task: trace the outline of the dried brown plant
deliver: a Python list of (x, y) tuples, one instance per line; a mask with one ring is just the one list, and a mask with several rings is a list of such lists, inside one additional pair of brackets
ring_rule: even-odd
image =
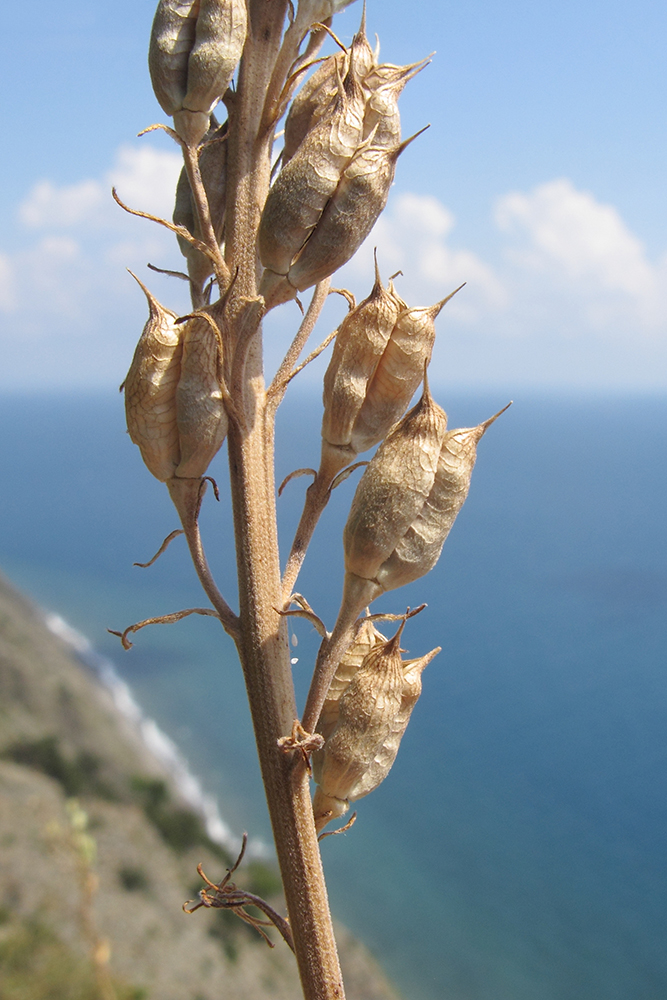
[[(229, 881), (207, 882), (196, 907), (229, 907), (260, 930), (264, 922), (244, 911), (248, 903), (259, 907), (296, 951), (305, 1000), (343, 1000), (343, 988), (318, 845), (318, 831), (385, 779), (421, 689), (421, 672), (438, 650), (404, 663), (399, 645), (408, 612), (394, 637), (386, 641), (363, 611), (378, 595), (417, 579), (433, 567), (469, 487), (478, 442), (493, 418), (473, 429), (447, 430), (447, 416), (431, 397), (425, 377), (434, 342), (436, 317), (453, 293), (431, 306), (410, 306), (380, 276), (362, 303), (341, 288), (350, 310), (339, 326), (325, 379), (321, 467), (294, 472), (315, 476), (281, 578), (275, 507), (274, 418), (291, 381), (332, 340), (331, 336), (298, 363), (330, 291), (331, 276), (355, 254), (385, 207), (399, 156), (413, 139), (402, 140), (398, 100), (406, 84), (428, 61), (402, 67), (380, 63), (366, 36), (365, 15), (349, 49), (332, 34), (332, 19), (350, 0), (160, 0), (151, 34), (149, 65), (156, 97), (174, 126), (161, 125), (182, 149), (184, 163), (172, 222), (119, 203), (126, 210), (159, 223), (175, 233), (188, 272), (193, 312), (180, 318), (143, 287), (150, 312), (124, 385), (128, 429), (150, 472), (169, 487), (198, 576), (212, 608), (193, 608), (140, 622), (119, 634), (129, 649), (128, 634), (148, 624), (174, 622), (189, 614), (213, 614), (234, 640), (243, 669), (288, 910), (288, 920)], [(344, 532), (345, 581), (339, 616), (330, 633), (294, 587), (314, 529), (334, 487), (356, 467), (366, 464)], [(210, 460), (227, 440), (239, 588), (239, 609), (234, 611), (220, 592), (208, 566), (198, 524)], [(262, 361), (262, 318), (271, 310), (313, 288), (312, 297), (284, 360), (267, 386)], [(305, 616), (323, 635), (306, 704), (299, 718), (291, 675), (286, 618), (295, 614)], [(334, 55), (318, 60), (319, 49), (330, 35), (339, 46)], [(284, 148), (276, 158), (277, 130), (285, 114)], [(212, 113), (219, 102), (228, 116), (221, 126)], [(423, 381), (421, 400), (406, 414), (413, 396)], [(370, 464), (356, 458), (378, 444)], [(313, 809), (310, 757), (317, 786)]]

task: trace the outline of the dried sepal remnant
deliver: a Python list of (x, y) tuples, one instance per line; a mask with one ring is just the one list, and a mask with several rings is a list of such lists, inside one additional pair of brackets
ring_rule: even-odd
[[(218, 244), (222, 244), (224, 227), (226, 192), (227, 122), (220, 126), (213, 119), (212, 126), (200, 151), (199, 164), (202, 180), (206, 194), (214, 233)], [(177, 185), (173, 221), (177, 225), (182, 225), (201, 242), (203, 238), (193, 200), (190, 185), (185, 168), (183, 168)], [(199, 290), (214, 271), (210, 258), (197, 249), (187, 240), (179, 236), (177, 240), (182, 254), (187, 260), (189, 276), (194, 286)]]
[(153, 23), (149, 51), (149, 67), (154, 91), (163, 110), (174, 118), (174, 128), (188, 145), (196, 146), (208, 130), (211, 111), (227, 90), (242, 53), (247, 29), (247, 14), (244, 0), (160, 0)]
[(474, 428), (447, 431), (446, 414), (431, 398), (426, 385), (422, 399), (392, 431), (369, 464), (358, 486), (344, 532), (346, 586), (363, 594), (367, 590), (367, 600), (417, 579), (432, 569), (440, 555), (445, 540), (467, 496), (479, 441), (489, 426), (504, 410)]
[(183, 352), (181, 366), (181, 374), (176, 392), (177, 421), (180, 449), (180, 461), (175, 473), (176, 477), (193, 478), (203, 476), (211, 461), (221, 446), (227, 434), (228, 422), (220, 380), (220, 345), (210, 324), (198, 315), (186, 321), (183, 337)]
[(421, 692), (421, 672), (439, 650), (434, 650), (420, 659), (402, 662), (399, 638), (403, 628), (388, 642), (368, 623), (363, 643), (357, 640), (357, 646), (371, 645), (361, 663), (357, 665), (358, 648), (351, 648), (338, 670), (318, 724), (318, 730), (328, 732), (324, 748), (313, 755), (313, 771), (318, 785), (313, 801), (316, 829), (320, 830), (332, 819), (344, 814), (352, 801), (370, 793), (384, 780), (392, 766), (412, 711)]
[(182, 349), (181, 328), (175, 325), (176, 315), (161, 305), (143, 284), (136, 279), (145, 293), (149, 308), (149, 318), (145, 325), (124, 384), (127, 427), (131, 440), (139, 446), (144, 461), (150, 472), (162, 482), (173, 476), (180, 460), (180, 452), (176, 414), (175, 397), (180, 371)]

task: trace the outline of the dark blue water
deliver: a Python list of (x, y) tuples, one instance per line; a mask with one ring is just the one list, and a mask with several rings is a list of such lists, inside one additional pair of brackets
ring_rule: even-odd
[[(470, 496), (436, 568), (429, 576), (378, 605), (396, 612), (426, 600), (430, 607), (406, 629), (404, 644), (414, 656), (441, 644), (443, 650), (424, 674), (424, 689), (390, 778), (358, 806), (359, 820), (351, 833), (322, 843), (335, 911), (370, 944), (410, 1000), (663, 1000), (667, 993), (667, 551), (667, 398), (604, 399), (520, 397), (482, 441)], [(180, 744), (208, 786), (220, 795), (223, 815), (237, 828), (268, 837), (240, 674), (231, 644), (214, 621), (200, 618), (143, 631), (128, 654), (105, 631), (148, 616), (204, 603), (178, 540), (151, 570), (134, 569), (177, 524), (164, 489), (146, 473), (124, 431), (119, 399), (5, 399), (0, 402), (3, 468), (0, 567), (45, 605), (62, 614), (114, 660), (144, 706)], [(341, 573), (340, 532), (355, 484), (344, 483), (325, 515), (299, 587), (330, 626), (336, 614)], [(292, 401), (282, 418), (279, 475), (317, 462), (318, 400), (301, 396)], [(210, 557), (223, 589), (234, 601), (228, 508), (209, 499), (203, 516)], [(455, 426), (479, 422), (507, 401), (500, 396), (453, 398), (437, 393)], [(316, 643), (310, 628), (298, 623), (295, 676), (303, 692)], [(279, 504), (286, 544), (306, 482), (290, 484)], [(212, 473), (224, 481), (223, 458)]]

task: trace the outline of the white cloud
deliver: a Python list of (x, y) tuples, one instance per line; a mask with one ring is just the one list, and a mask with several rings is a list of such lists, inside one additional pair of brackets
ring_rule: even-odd
[(353, 282), (362, 278), (367, 284), (373, 280), (373, 248), (377, 247), (378, 259), (383, 277), (400, 269), (403, 274), (397, 285), (400, 294), (412, 303), (423, 305), (438, 300), (466, 281), (468, 287), (447, 305), (448, 315), (466, 322), (473, 322), (488, 311), (503, 307), (506, 294), (494, 271), (476, 254), (468, 250), (450, 247), (448, 240), (455, 225), (454, 215), (436, 197), (407, 193), (399, 194), (390, 200), (388, 207), (355, 258), (341, 273), (342, 278)]
[(6, 254), (0, 254), (0, 312), (11, 312), (15, 307), (13, 266), (10, 257)]
[(541, 270), (557, 269), (570, 279), (590, 282), (607, 289), (642, 296), (654, 288), (655, 275), (647, 259), (643, 245), (626, 227), (617, 210), (612, 206), (599, 203), (590, 193), (576, 190), (568, 179), (560, 179), (537, 187), (530, 194), (510, 193), (497, 201), (495, 213), (496, 221), (501, 230), (522, 240), (529, 246), (526, 252), (517, 254), (518, 263)]
[[(173, 208), (174, 191), (181, 165), (181, 155), (147, 146), (122, 146), (111, 169), (102, 178), (88, 178), (69, 185), (57, 185), (46, 179), (32, 187), (18, 209), (19, 230), (10, 244), (17, 248), (0, 255), (0, 313), (21, 317), (19, 326), (14, 322), (11, 336), (1, 337), (6, 373), (14, 365), (13, 381), (35, 377), (35, 364), (42, 364), (44, 381), (96, 384), (119, 379), (142, 326), (145, 306), (136, 285), (125, 271), (126, 267), (146, 276), (146, 262), (177, 269), (182, 266), (174, 235), (152, 222), (127, 215), (111, 198), (113, 184), (128, 205), (169, 219)], [(148, 282), (177, 309), (187, 306), (186, 284), (153, 275)]]
[[(483, 254), (461, 244), (453, 212), (434, 196), (397, 191), (358, 255), (335, 278), (336, 285), (349, 285), (359, 297), (367, 295), (373, 280), (373, 249), (376, 245), (383, 279), (400, 269), (404, 274), (395, 282), (400, 293), (410, 304), (431, 304), (465, 281), (468, 286), (448, 304), (440, 320), (434, 372), (474, 381), (512, 377), (522, 371), (527, 381), (632, 382), (667, 385), (667, 257), (651, 261), (640, 239), (628, 228), (617, 209), (561, 179), (497, 199), (488, 246), (500, 246)], [(33, 187), (18, 209), (19, 227), (0, 254), (0, 313), (21, 317), (2, 344), (6, 383), (18, 384), (29, 369), (31, 383), (40, 364), (42, 382), (91, 385), (121, 380), (145, 317), (145, 303), (124, 268), (128, 267), (145, 277), (156, 294), (177, 311), (188, 309), (186, 285), (145, 271), (147, 261), (176, 270), (184, 266), (173, 235), (151, 222), (126, 215), (110, 198), (112, 184), (127, 204), (169, 218), (180, 165), (179, 154), (139, 145), (122, 147), (106, 175), (59, 186), (46, 179)]]
[(665, 261), (650, 262), (643, 244), (628, 228), (615, 207), (598, 202), (591, 193), (576, 190), (568, 179), (560, 179), (539, 186), (527, 193), (511, 193), (498, 200), (495, 211), (496, 224), (510, 240), (505, 250), (506, 283), (514, 286), (515, 324), (528, 314), (535, 315), (541, 298), (550, 323), (561, 321), (579, 336), (588, 329), (613, 336), (661, 333), (667, 320), (667, 295), (665, 291)]
[(37, 183), (19, 207), (19, 217), (26, 226), (35, 229), (58, 229), (76, 227), (102, 229), (118, 229), (122, 211), (112, 199), (111, 190), (115, 185), (122, 199), (129, 207), (136, 208), (164, 217), (170, 217), (173, 208), (174, 190), (183, 161), (179, 154), (166, 152), (147, 146), (140, 148), (122, 146), (118, 151), (115, 164), (102, 180), (88, 179), (73, 184), (58, 187), (48, 180)]

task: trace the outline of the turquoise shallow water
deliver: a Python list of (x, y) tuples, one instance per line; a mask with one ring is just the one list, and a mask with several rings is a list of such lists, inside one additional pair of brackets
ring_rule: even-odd
[[(352, 833), (322, 844), (335, 910), (370, 944), (411, 1000), (629, 1000), (662, 1000), (667, 993), (666, 727), (667, 715), (667, 547), (664, 530), (667, 495), (667, 399), (537, 398), (520, 398), (481, 443), (471, 494), (434, 573), (380, 605), (398, 611), (426, 600), (430, 607), (406, 629), (404, 643), (415, 656), (438, 644), (444, 649), (424, 674), (424, 690), (389, 780), (358, 806), (359, 820)], [(234, 827), (269, 838), (240, 676), (231, 645), (213, 620), (199, 619), (141, 632), (129, 654), (104, 629), (203, 602), (178, 540), (151, 570), (138, 570), (131, 563), (149, 557), (176, 523), (164, 489), (146, 473), (124, 431), (119, 398), (21, 398), (0, 400), (3, 469), (0, 567), (45, 606), (60, 613), (114, 661), (146, 710), (177, 740)], [(329, 624), (335, 616), (341, 572), (340, 531), (355, 483), (342, 485), (324, 519), (299, 586)], [(283, 416), (279, 475), (317, 461), (317, 399), (297, 395)], [(209, 501), (204, 512), (213, 568), (233, 602), (233, 557), (228, 545), (229, 511)], [(499, 395), (449, 399), (451, 424), (475, 424), (506, 402)], [(295, 675), (302, 693), (315, 649), (313, 631), (298, 624)], [(279, 504), (286, 540), (306, 481), (291, 483)], [(224, 480), (222, 457), (214, 474)]]

